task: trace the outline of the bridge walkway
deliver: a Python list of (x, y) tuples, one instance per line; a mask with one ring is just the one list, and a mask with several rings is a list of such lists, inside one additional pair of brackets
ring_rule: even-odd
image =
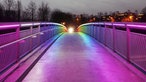
[(38, 62), (23, 80), (23, 82), (145, 82), (144, 80), (131, 70), (123, 63), (120, 61), (110, 52), (105, 48), (98, 42), (94, 39), (85, 34), (81, 33), (73, 33), (71, 34), (65, 33), (50, 47)]

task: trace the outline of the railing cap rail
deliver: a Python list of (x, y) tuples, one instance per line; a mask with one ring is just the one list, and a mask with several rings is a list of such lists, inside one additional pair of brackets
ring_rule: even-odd
[(4, 23), (0, 23), (0, 30), (5, 29), (17, 28), (24, 27), (33, 26), (37, 26), (38, 24), (38, 26), (43, 24), (48, 25), (52, 24), (55, 25), (63, 27), (66, 27), (63, 25), (58, 23), (48, 22), (41, 22), (43, 23), (37, 22), (8, 22)]
[(83, 26), (92, 25), (111, 25), (118, 26), (127, 27), (141, 29), (146, 29), (146, 23), (130, 22), (96, 22), (92, 23), (87, 23), (83, 24), (78, 27), (79, 28)]
[(9, 23), (11, 22), (7, 22), (5, 23), (0, 23), (0, 30), (6, 29), (10, 29), (17, 28), (21, 25), (17, 22)]

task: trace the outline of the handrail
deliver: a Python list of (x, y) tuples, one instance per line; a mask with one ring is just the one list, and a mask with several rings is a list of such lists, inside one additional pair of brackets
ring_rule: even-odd
[[(1, 33), (0, 34), (0, 40), (3, 40), (1, 41), (0, 42), (0, 60), (1, 58), (0, 65), (0, 73), (4, 70), (10, 66), (21, 58), (25, 56), (31, 51), (51, 38), (56, 35), (60, 33), (64, 32), (65, 26), (57, 23), (43, 22), (26, 22), (23, 22), (19, 23), (6, 23), (0, 24), (0, 32), (3, 32)], [(42, 28), (41, 25), (44, 25)]]
[(108, 25), (113, 26), (111, 25), (118, 26), (126, 26), (127, 24), (128, 27), (135, 28), (135, 27), (144, 28), (145, 30), (146, 26), (146, 23), (127, 23), (123, 22), (125, 23), (113, 22), (115, 23), (107, 22), (103, 22), (105, 23), (97, 22), (98, 23), (93, 22), (95, 23), (86, 23), (79, 26), (78, 28), (83, 26), (90, 25)]
[(9, 44), (5, 44), (1, 46), (0, 45), (0, 49), (10, 45), (21, 41), (22, 40), (29, 38), (35, 35), (40, 34), (43, 32), (46, 32), (44, 31), (40, 32), (39, 32), (25, 37), (12, 42), (8, 43)]
[(146, 46), (146, 23), (122, 22), (96, 22), (92, 23), (89, 23), (83, 24), (78, 27), (78, 30), (82, 32), (87, 34), (96, 39), (103, 44), (112, 50), (117, 53), (122, 57), (128, 61), (132, 63), (133, 63), (133, 65), (137, 67), (142, 71), (145, 73), (146, 73), (146, 62), (145, 64), (146, 56), (146, 50), (145, 52)]
[(15, 24), (11, 25), (2, 25), (0, 26), (0, 30), (4, 29), (17, 28), (19, 27), (19, 24)]

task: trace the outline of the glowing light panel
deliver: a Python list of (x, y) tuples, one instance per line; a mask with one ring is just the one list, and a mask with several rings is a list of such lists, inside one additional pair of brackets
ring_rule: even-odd
[(5, 28), (14, 27), (18, 27), (20, 25), (18, 24), (14, 25), (4, 25), (0, 26), (0, 28)]
[(126, 26), (133, 27), (139, 27), (146, 28), (146, 26), (144, 25), (133, 25), (129, 24)]

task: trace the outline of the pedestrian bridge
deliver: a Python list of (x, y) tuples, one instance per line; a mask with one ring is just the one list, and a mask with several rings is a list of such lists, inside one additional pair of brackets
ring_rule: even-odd
[(146, 24), (138, 23), (112, 23), (108, 22), (103, 23), (101, 22), (93, 23), (89, 23), (81, 25), (77, 28), (77, 32), (72, 33), (68, 33), (66, 27), (60, 24), (56, 23), (50, 23), (45, 22), (41, 23), (1, 23), (0, 26), (0, 82), (146, 82)]

